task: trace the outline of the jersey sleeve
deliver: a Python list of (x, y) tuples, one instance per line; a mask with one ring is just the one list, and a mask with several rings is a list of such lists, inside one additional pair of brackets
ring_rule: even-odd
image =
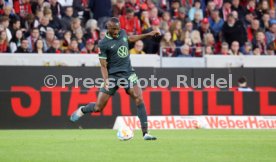
[(106, 48), (103, 44), (103, 43), (100, 42), (99, 45), (100, 52), (99, 53), (99, 58), (102, 59), (107, 59)]
[(125, 30), (123, 29), (122, 28), (120, 35), (121, 33), (123, 37), (128, 37), (128, 36)]

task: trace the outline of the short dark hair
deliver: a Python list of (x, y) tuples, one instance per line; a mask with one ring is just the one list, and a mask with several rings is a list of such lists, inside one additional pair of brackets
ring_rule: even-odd
[(243, 76), (238, 79), (238, 83), (242, 84), (247, 82), (247, 78), (244, 76)]
[(118, 18), (114, 17), (112, 17), (112, 19), (111, 17), (109, 21), (113, 22), (114, 23), (119, 23), (120, 22)]

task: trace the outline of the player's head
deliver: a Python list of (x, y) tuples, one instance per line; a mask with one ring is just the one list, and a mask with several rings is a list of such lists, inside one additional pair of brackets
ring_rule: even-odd
[(247, 78), (244, 76), (243, 76), (239, 78), (238, 81), (238, 86), (241, 87), (246, 87), (247, 85)]
[(109, 19), (106, 25), (108, 32), (109, 35), (113, 38), (117, 38), (118, 36), (118, 34), (120, 30), (120, 23), (118, 18), (114, 17), (113, 17)]

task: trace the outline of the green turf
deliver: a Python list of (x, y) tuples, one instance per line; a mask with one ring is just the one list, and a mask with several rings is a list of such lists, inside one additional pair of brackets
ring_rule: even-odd
[(135, 132), (135, 138), (130, 141), (119, 141), (116, 136), (116, 131), (110, 130), (2, 130), (0, 133), (0, 162), (15, 162), (19, 161), (38, 162), (68, 161), (81, 162), (85, 161), (94, 162), (185, 162), (257, 162), (276, 161), (276, 130), (195, 130), (161, 131), (150, 131), (159, 138), (157, 141), (144, 141), (142, 140), (140, 131)]

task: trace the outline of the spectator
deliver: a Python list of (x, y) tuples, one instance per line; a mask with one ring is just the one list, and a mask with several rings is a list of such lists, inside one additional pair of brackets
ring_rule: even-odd
[(178, 55), (178, 57), (191, 57), (190, 50), (190, 46), (185, 44), (181, 47), (181, 54)]
[(232, 13), (232, 8), (231, 10), (232, 3), (231, 5), (231, 0), (224, 0), (223, 6), (221, 10), (221, 16), (225, 22), (228, 18), (228, 15)]
[(67, 31), (64, 33), (64, 37), (62, 42), (61, 45), (62, 43), (61, 47), (62, 51), (67, 51), (68, 48), (71, 43), (72, 35), (71, 31), (67, 30), (69, 31)]
[(50, 48), (53, 43), (53, 41), (54, 41), (56, 37), (53, 29), (51, 28), (47, 28), (45, 39), (43, 39), (44, 45), (44, 51), (46, 51)]
[(246, 36), (246, 32), (241, 21), (236, 21), (233, 15), (231, 14), (229, 14), (227, 20), (227, 22), (223, 25), (222, 32), (223, 39), (229, 44), (232, 44), (233, 41), (238, 41), (241, 47), (242, 46), (243, 46), (247, 39)]
[(42, 0), (38, 0), (36, 1), (32, 1), (31, 5), (32, 13), (34, 13), (38, 10), (42, 11), (43, 12), (45, 8), (50, 8), (50, 3), (46, 2), (48, 1)]
[(239, 42), (237, 41), (233, 41), (231, 45), (231, 48), (229, 52), (230, 55), (237, 55), (235, 56), (239, 55), (243, 55), (242, 54), (239, 50), (240, 46), (239, 47)]
[(252, 13), (254, 18), (257, 18), (256, 9), (256, 4), (255, 0), (249, 0), (245, 9), (245, 12), (249, 12)]
[(44, 15), (43, 16), (43, 11), (41, 10), (36, 10), (35, 13), (33, 22), (32, 26), (36, 28), (40, 25), (40, 21), (41, 19)]
[(172, 22), (170, 15), (170, 13), (168, 12), (163, 12), (162, 19), (161, 18), (161, 23), (164, 23), (162, 22), (167, 23), (168, 26), (170, 26)]
[(63, 52), (60, 46), (61, 44), (60, 45), (60, 40), (58, 39), (54, 39), (51, 46), (47, 51), (47, 53), (58, 54), (62, 53)]
[(221, 47), (221, 51), (220, 54), (223, 55), (229, 55), (229, 46), (227, 42), (223, 42)]
[(73, 34), (77, 34), (76, 33), (77, 30), (82, 30), (81, 24), (81, 20), (78, 18), (73, 18), (71, 24), (71, 30)]
[(223, 18), (222, 20), (219, 15), (219, 11), (217, 10), (213, 10), (211, 13), (211, 18), (209, 18), (210, 26), (210, 28), (213, 32), (214, 36), (217, 42), (218, 41), (220, 40), (220, 35), (222, 28), (224, 24)]
[(126, 8), (132, 8), (130, 9), (134, 10), (135, 16), (138, 16), (139, 18), (140, 11), (140, 7), (138, 2), (137, 4), (137, 0), (129, 0), (129, 1), (125, 3)]
[(35, 24), (35, 16), (32, 14), (27, 14), (24, 20), (24, 24), (21, 26), (24, 28), (28, 31), (32, 31), (30, 30), (36, 26), (34, 26)]
[[(15, 14), (14, 14), (13, 10), (14, 12), (12, 5), (13, 4), (7, 3), (9, 4), (5, 4), (3, 7), (3, 12), (4, 10), (3, 16), (7, 16), (10, 20), (12, 20), (16, 18), (18, 18), (20, 17)], [(0, 14), (1, 16), (1, 12)]]
[[(89, 1), (87, 0), (73, 0), (72, 6), (74, 11), (73, 16), (75, 17), (79, 17), (77, 18), (83, 19), (85, 8), (84, 9), (84, 4), (89, 3), (85, 1)], [(64, 0), (67, 1), (69, 0)]]
[(24, 19), (28, 14), (32, 14), (31, 6), (30, 1), (31, 0), (14, 0), (13, 3), (13, 7), (16, 14), (20, 16), (20, 18)]
[(149, 17), (151, 24), (154, 22), (158, 21), (160, 24), (160, 21), (158, 15), (158, 9), (155, 7), (151, 9), (149, 13)]
[(176, 19), (178, 17), (179, 11), (180, 6), (181, 8), (180, 0), (173, 0), (171, 4), (171, 7), (170, 12), (173, 19)]
[(253, 51), (253, 55), (258, 56), (262, 55), (261, 54), (261, 51), (259, 47), (256, 46), (252, 49), (255, 49)]
[(131, 54), (145, 54), (145, 52), (143, 50), (144, 45), (142, 41), (140, 40), (139, 40), (135, 42), (134, 48), (133, 48), (128, 52)]
[(61, 20), (62, 24), (62, 29), (65, 30), (70, 30), (71, 28), (71, 24), (73, 17), (72, 19), (73, 13), (73, 8), (71, 7), (66, 7), (65, 10), (65, 15), (63, 16)]
[(205, 49), (205, 55), (213, 55), (214, 53), (212, 46), (208, 45), (210, 46), (206, 46)]
[(14, 52), (17, 53), (26, 54), (31, 52), (29, 48), (28, 47), (28, 40), (24, 38), (22, 38), (21, 41), (21, 46), (17, 48), (18, 49)]
[(44, 54), (45, 53), (44, 48), (45, 50), (43, 40), (42, 39), (38, 39), (35, 43), (35, 44), (34, 48), (33, 53), (42, 54)]
[(270, 18), (272, 21), (274, 19), (275, 21), (276, 17), (275, 9), (271, 9), (269, 12)]
[(167, 23), (163, 21), (163, 22), (160, 23), (160, 30), (162, 36), (165, 32), (169, 31), (169, 27), (168, 23)]
[(260, 28), (265, 31), (268, 31), (269, 29), (270, 24), (269, 21), (270, 23), (270, 18), (268, 13), (264, 13), (261, 20), (259, 21), (261, 21), (260, 24)]
[(41, 18), (40, 25), (38, 26), (39, 32), (41, 37), (45, 38), (46, 37), (46, 33), (48, 27), (49, 29), (50, 27), (49, 23), (50, 21), (49, 17), (42, 16), (44, 17)]
[(254, 17), (252, 13), (248, 12), (245, 14), (245, 19), (243, 23), (244, 27), (247, 29), (251, 24), (254, 19)]
[(134, 15), (134, 10), (133, 10), (129, 8), (128, 8), (126, 12), (126, 15), (122, 16), (120, 16), (119, 21), (120, 19), (120, 24), (122, 29), (126, 30), (127, 34), (130, 35), (134, 35), (141, 34), (142, 31), (141, 30), (139, 19), (135, 16)]
[(10, 49), (11, 53), (13, 53), (18, 49), (16, 48), (20, 47), (22, 38), (23, 38), (23, 35), (22, 30), (18, 29), (20, 30), (15, 31), (15, 34), (10, 43)]
[(98, 54), (99, 52), (98, 48), (95, 44), (95, 41), (92, 39), (88, 39), (86, 42), (86, 44), (84, 48), (82, 48), (81, 53), (84, 54)]
[(9, 43), (5, 29), (4, 31), (3, 29), (0, 33), (0, 52), (3, 53), (9, 53), (10, 51)]
[(193, 7), (194, 1), (195, 0), (187, 0), (189, 1), (185, 0), (182, 0), (182, 6), (186, 8), (184, 9), (188, 11)]
[[(116, 2), (112, 7), (112, 14), (114, 17), (118, 17), (124, 15), (126, 15), (126, 13), (125, 0), (116, 0)], [(133, 9), (133, 13), (134, 15), (134, 11)]]
[(203, 12), (201, 8), (201, 1), (197, 0), (195, 0), (194, 3), (193, 7), (189, 10), (188, 15), (189, 15), (189, 19), (193, 21), (195, 17), (195, 14), (198, 13), (199, 14), (199, 18), (201, 18), (202, 20), (203, 16)]
[(207, 6), (205, 11), (204, 16), (205, 17), (209, 18), (211, 15), (212, 11), (216, 9), (216, 5), (214, 1), (208, 1)]
[(273, 40), (275, 41), (273, 41), (269, 44), (268, 45), (268, 49), (274, 51), (274, 55), (276, 52), (276, 39)]
[[(200, 36), (200, 32), (196, 30), (194, 30), (191, 34), (191, 39), (193, 47), (192, 51), (193, 55), (193, 56), (198, 57), (202, 57), (202, 50), (203, 46), (202, 42), (201, 44), (202, 40)], [(185, 42), (186, 45), (189, 45), (189, 43)]]
[(56, 0), (49, 0), (51, 10), (54, 16), (55, 16), (60, 19), (62, 18), (62, 12), (63, 8), (60, 3)]
[(243, 76), (239, 78), (238, 81), (238, 91), (245, 92), (252, 92), (253, 90), (253, 89), (247, 86), (247, 78), (244, 76)]
[(221, 47), (221, 43), (220, 41), (216, 41), (213, 34), (212, 33), (208, 33), (204, 35), (204, 45), (206, 46), (210, 46), (212, 47), (212, 51), (215, 53), (220, 53)]
[(13, 38), (14, 36), (16, 31), (20, 29), (21, 29), (21, 25), (20, 20), (19, 18), (16, 18), (11, 20), (10, 31)]
[(275, 50), (270, 48), (268, 48), (267, 51), (267, 55), (271, 55), (271, 56), (275, 55)]
[(73, 5), (73, 1), (75, 0), (56, 0), (60, 3), (58, 4), (61, 4), (62, 7), (71, 6)]
[(28, 38), (27, 36), (28, 44), (28, 50), (30, 50), (30, 52), (33, 51), (35, 43), (38, 39), (40, 37), (38, 28), (34, 28), (31, 30), (31, 34)]
[(80, 29), (77, 30), (75, 35), (78, 43), (78, 48), (81, 49), (85, 48), (85, 41), (83, 37), (83, 31)]
[(112, 16), (112, 10), (111, 1), (109, 0), (90, 0), (90, 8), (93, 14), (93, 18), (97, 20), (99, 25), (100, 30), (101, 29), (104, 29), (106, 21), (108, 20), (108, 18)]
[(172, 24), (169, 30), (170, 30), (172, 36), (172, 40), (175, 41), (179, 41), (182, 35), (182, 26), (181, 21), (177, 20), (175, 20)]
[(250, 42), (246, 42), (244, 47), (242, 51), (243, 54), (246, 55), (253, 55), (252, 47), (252, 43)]
[(95, 19), (91, 19), (87, 21), (86, 26), (86, 32), (85, 36), (84, 36), (87, 40), (91, 38), (92, 39), (95, 41), (98, 41), (100, 38), (100, 30), (97, 24), (97, 21)]
[(162, 56), (167, 57), (171, 57), (175, 56), (175, 49), (176, 47), (172, 38), (172, 36), (170, 32), (166, 32), (163, 37), (160, 43), (160, 47), (162, 51)]
[(5, 16), (1, 16), (3, 17), (0, 17), (0, 25), (3, 29), (0, 30), (0, 31), (5, 30), (5, 34), (6, 32), (8, 42), (12, 39), (12, 35), (10, 30), (9, 27), (9, 17)]
[(213, 1), (215, 4), (215, 8), (217, 9), (221, 9), (223, 5), (223, 0), (213, 0)]
[(276, 22), (274, 23), (271, 21), (270, 20), (269, 27), (269, 31), (266, 32), (265, 35), (267, 43), (268, 44), (269, 44), (275, 40), (276, 38)]
[[(191, 46), (193, 45), (192, 39), (192, 35), (193, 31), (191, 33), (190, 33), (186, 31), (184, 32), (182, 32), (181, 38), (179, 42), (180, 43), (175, 42), (176, 46), (178, 47), (183, 45), (184, 44)], [(196, 30), (195, 30), (194, 31), (198, 31)]]
[(103, 40), (105, 38), (107, 31), (106, 29), (102, 30), (100, 32), (100, 37), (99, 41)]
[(49, 19), (49, 24), (48, 26), (54, 29), (55, 33), (58, 34), (59, 34), (59, 32), (62, 28), (62, 26), (60, 22), (60, 19), (56, 17), (55, 18), (52, 14), (52, 12), (49, 8), (45, 8), (43, 13), (44, 17), (48, 17)]
[(140, 0), (142, 1), (137, 1), (137, 3), (140, 3), (140, 9), (144, 11), (148, 11), (155, 7), (156, 7), (152, 0)]
[(240, 0), (232, 0), (232, 4), (231, 9), (232, 11), (236, 11), (238, 14), (238, 19), (242, 21), (243, 22), (244, 22), (244, 18), (245, 12), (244, 8), (240, 5)]
[(191, 21), (187, 21), (185, 25), (185, 31), (191, 33), (193, 30), (193, 22)]
[(78, 43), (76, 39), (74, 37), (71, 41), (71, 42), (67, 50), (66, 49), (66, 53), (75, 54), (81, 53), (80, 52), (80, 51), (78, 47)]
[(84, 11), (83, 15), (83, 19), (85, 23), (86, 22), (90, 19), (92, 18), (92, 12), (90, 10), (89, 6), (90, 0), (81, 0), (81, 6), (82, 6)]
[(253, 46), (259, 48), (261, 56), (262, 55), (266, 55), (267, 53), (267, 46), (265, 38), (265, 34), (261, 31), (259, 31), (258, 33), (257, 31), (256, 38), (255, 40), (254, 38), (253, 45)]
[(166, 0), (159, 0), (159, 2), (157, 1), (155, 1), (155, 4), (159, 11), (162, 13), (170, 10), (170, 2)]
[(145, 30), (149, 29), (151, 26), (150, 20), (149, 17), (149, 12), (147, 11), (143, 11), (141, 14), (141, 25), (142, 31)]
[(237, 12), (238, 11), (232, 11), (232, 13), (231, 13), (237, 21), (240, 21), (238, 17), (239, 16)]
[(257, 8), (256, 14), (257, 14), (258, 19), (262, 19), (262, 18), (264, 14), (269, 12), (270, 8), (269, 9), (269, 4), (267, 0), (262, 0)]
[(189, 20), (188, 16), (186, 14), (186, 9), (184, 7), (180, 7), (182, 8), (179, 8), (179, 13), (177, 19), (177, 20), (181, 21), (182, 24), (182, 28), (185, 28), (185, 25)]
[(204, 40), (204, 36), (209, 33), (212, 33), (212, 31), (211, 31), (209, 22), (208, 18), (204, 18), (205, 19), (202, 19), (200, 28), (199, 29), (200, 34), (202, 40), (203, 38)]
[(255, 37), (257, 32), (261, 30), (260, 27), (260, 23), (258, 19), (254, 19), (251, 23), (251, 27), (250, 25), (247, 29), (247, 39), (252, 42)]
[(198, 30), (199, 29), (201, 24), (200, 25), (202, 18), (200, 14), (200, 12), (195, 12), (194, 19), (192, 22), (193, 22), (193, 29)]

